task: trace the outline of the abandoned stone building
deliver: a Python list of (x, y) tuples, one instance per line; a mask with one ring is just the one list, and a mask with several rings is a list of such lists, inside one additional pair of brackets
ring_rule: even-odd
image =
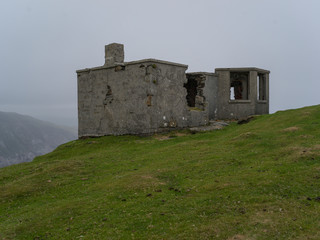
[(122, 44), (113, 43), (105, 46), (105, 64), (99, 67), (77, 70), (78, 84), (78, 105), (79, 137), (93, 136), (133, 134), (146, 134), (165, 131), (174, 128), (182, 128), (206, 125), (210, 120), (221, 119), (238, 119), (253, 115), (267, 114), (269, 110), (269, 75), (270, 71), (257, 68), (217, 68), (214, 73), (200, 72), (186, 73), (188, 65), (153, 59), (147, 59), (136, 61), (124, 62), (124, 48)]

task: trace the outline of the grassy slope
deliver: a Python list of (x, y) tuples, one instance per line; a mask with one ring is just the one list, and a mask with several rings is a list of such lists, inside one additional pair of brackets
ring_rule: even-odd
[(176, 239), (320, 239), (320, 196), (320, 105), (306, 108), (281, 112), (271, 115), (259, 117), (248, 124), (239, 126), (235, 124), (219, 131), (177, 137), (169, 140), (160, 141), (154, 137), (137, 137), (133, 136), (109, 137), (74, 141), (61, 146), (52, 153), (37, 158), (32, 162), (0, 169), (0, 239)]

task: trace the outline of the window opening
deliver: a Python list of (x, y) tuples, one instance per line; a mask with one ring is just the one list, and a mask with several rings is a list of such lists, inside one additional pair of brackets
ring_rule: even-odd
[(257, 99), (260, 100), (266, 100), (266, 78), (265, 74), (258, 74), (257, 79)]
[(249, 73), (247, 72), (231, 72), (230, 75), (230, 100), (248, 100), (249, 88), (248, 79)]
[(230, 89), (230, 100), (235, 100), (234, 86), (231, 86)]

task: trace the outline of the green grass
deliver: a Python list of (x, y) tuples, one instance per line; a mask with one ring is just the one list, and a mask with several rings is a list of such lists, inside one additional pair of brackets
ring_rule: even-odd
[(253, 239), (320, 239), (320, 105), (294, 110), (290, 110), (258, 117), (246, 125), (232, 124), (224, 129), (205, 133), (191, 134), (186, 131), (170, 133), (168, 139), (164, 136), (140, 137), (135, 136), (105, 137), (73, 141), (60, 146), (52, 153), (36, 158), (33, 162), (20, 164), (0, 169), (0, 239)]

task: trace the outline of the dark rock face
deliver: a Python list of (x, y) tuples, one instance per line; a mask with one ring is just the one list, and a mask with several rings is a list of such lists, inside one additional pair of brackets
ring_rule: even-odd
[(32, 161), (35, 156), (43, 155), (55, 149), (59, 145), (61, 144), (77, 138), (76, 133), (71, 130), (60, 127), (47, 122), (41, 121), (31, 117), (14, 113), (0, 112), (0, 167), (4, 167), (10, 165), (25, 162)]

